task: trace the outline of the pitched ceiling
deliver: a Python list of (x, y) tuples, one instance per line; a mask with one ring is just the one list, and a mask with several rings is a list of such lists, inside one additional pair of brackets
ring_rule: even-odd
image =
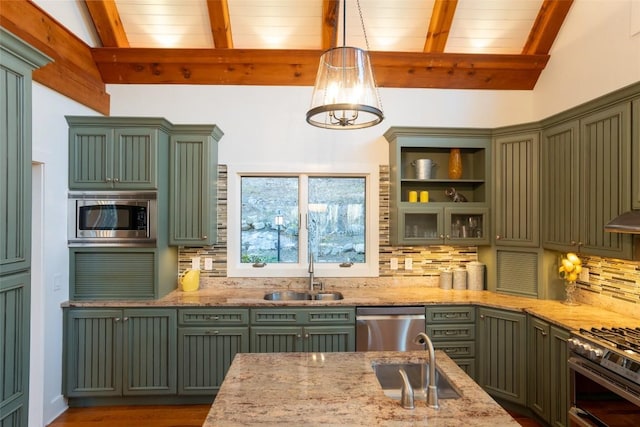
[(103, 84), (171, 84), (286, 85), (313, 86), (320, 56), (328, 48), (345, 44), (369, 50), (377, 82), (380, 87), (527, 90), (533, 89), (549, 58), (549, 51), (574, 0), (359, 0), (346, 0), (346, 37), (343, 28), (343, 1), (332, 0), (83, 0), (101, 44), (97, 47), (89, 47), (29, 0), (0, 0), (0, 24), (51, 56), (55, 62), (34, 74), (34, 79), (102, 112), (108, 111), (108, 97)]
[[(94, 57), (106, 83), (120, 83), (313, 85), (319, 56), (323, 50), (343, 44), (343, 3), (336, 0), (119, 0), (101, 2), (85, 0), (103, 46), (94, 50)], [(359, 0), (346, 0), (346, 44), (370, 50), (378, 85), (385, 87), (420, 87), (486, 89), (532, 89), (548, 59), (547, 55), (572, 1), (542, 0)]]

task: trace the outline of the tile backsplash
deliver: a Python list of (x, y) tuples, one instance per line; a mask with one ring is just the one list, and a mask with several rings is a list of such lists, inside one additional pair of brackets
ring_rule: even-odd
[[(412, 278), (411, 283), (421, 277), (431, 279), (424, 282), (434, 283), (433, 278), (438, 278), (441, 268), (450, 268), (462, 265), (468, 262), (477, 260), (477, 250), (475, 246), (389, 246), (389, 165), (381, 165), (379, 173), (380, 177), (379, 196), (379, 274), (381, 278), (395, 277)], [(226, 277), (226, 269), (227, 253), (226, 249), (227, 233), (227, 165), (218, 165), (218, 244), (205, 247), (180, 247), (179, 252), (179, 272), (191, 267), (191, 258), (196, 256), (205, 257), (211, 257), (213, 261), (213, 270), (207, 271), (201, 270), (201, 278)], [(408, 257), (412, 257), (413, 267), (410, 271), (404, 269), (404, 261)], [(399, 268), (391, 271), (390, 264), (390, 258), (397, 258), (399, 262)]]
[(589, 268), (589, 282), (579, 282), (580, 294), (580, 300), (617, 311), (622, 312), (631, 310), (635, 312), (640, 311), (640, 262), (582, 255), (583, 266)]

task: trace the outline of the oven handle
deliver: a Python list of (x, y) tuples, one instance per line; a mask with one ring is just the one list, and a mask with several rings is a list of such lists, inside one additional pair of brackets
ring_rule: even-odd
[(588, 412), (583, 410), (576, 407), (571, 407), (568, 414), (571, 426), (584, 427), (607, 427), (606, 424), (602, 423), (599, 419)]
[(575, 357), (570, 357), (568, 361), (569, 370), (577, 372), (581, 374), (602, 386), (624, 398), (636, 405), (640, 407), (640, 394), (634, 391), (632, 391), (619, 381), (607, 373), (607, 370), (599, 365), (587, 360)]

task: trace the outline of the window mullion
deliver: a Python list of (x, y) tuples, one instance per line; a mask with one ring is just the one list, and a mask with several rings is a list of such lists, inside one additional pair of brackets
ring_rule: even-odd
[(308, 230), (309, 226), (308, 222), (309, 218), (308, 201), (308, 175), (303, 174), (299, 176), (299, 201), (300, 217), (299, 246), (299, 263), (302, 265), (306, 265), (309, 256), (308, 252), (309, 240), (309, 235)]

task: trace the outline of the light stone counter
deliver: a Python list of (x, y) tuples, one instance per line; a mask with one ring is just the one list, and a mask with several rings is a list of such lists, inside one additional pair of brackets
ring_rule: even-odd
[(520, 426), (517, 422), (474, 382), (444, 352), (436, 351), (436, 364), (441, 373), (448, 378), (461, 395), (460, 399), (439, 399), (440, 409), (428, 408), (423, 400), (415, 400), (415, 409), (408, 410), (401, 407), (399, 401), (386, 397), (372, 369), (372, 364), (378, 362), (412, 362), (423, 363), (429, 360), (427, 352), (305, 353), (284, 353), (240, 354), (236, 356), (206, 419), (203, 427), (224, 426), (285, 426), (435, 426)]
[(247, 288), (206, 288), (191, 292), (174, 291), (163, 298), (156, 300), (132, 301), (73, 301), (63, 304), (69, 307), (222, 307), (244, 306), (248, 307), (263, 306), (303, 306), (307, 307), (340, 305), (353, 306), (380, 305), (427, 305), (450, 304), (472, 304), (480, 306), (522, 311), (533, 314), (553, 324), (571, 330), (582, 328), (640, 326), (640, 313), (631, 311), (627, 315), (586, 304), (573, 307), (565, 305), (558, 301), (537, 299), (505, 295), (487, 291), (445, 290), (435, 287), (413, 287), (342, 288), (334, 287), (329, 289), (341, 291), (345, 299), (337, 301), (267, 301), (263, 299), (264, 293), (271, 290), (275, 287)]

